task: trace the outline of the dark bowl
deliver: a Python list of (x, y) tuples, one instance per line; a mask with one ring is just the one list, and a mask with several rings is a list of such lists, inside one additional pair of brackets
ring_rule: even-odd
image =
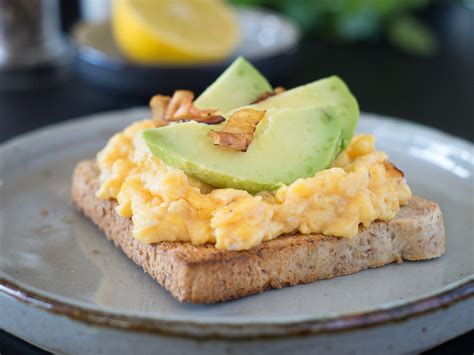
[(157, 92), (170, 93), (177, 89), (184, 88), (199, 92), (207, 86), (238, 56), (243, 56), (249, 60), (273, 83), (277, 84), (291, 73), (290, 69), (295, 65), (297, 48), (300, 36), (300, 32), (297, 26), (285, 17), (270, 11), (246, 7), (240, 7), (236, 9), (241, 35), (241, 41), (237, 49), (227, 60), (216, 63), (189, 65), (179, 65), (166, 63), (153, 65), (145, 65), (132, 62), (124, 57), (118, 48), (113, 38), (110, 22), (78, 25), (74, 32), (74, 37), (78, 48), (77, 61), (77, 68), (82, 77), (93, 83), (126, 93), (141, 96), (151, 96)]

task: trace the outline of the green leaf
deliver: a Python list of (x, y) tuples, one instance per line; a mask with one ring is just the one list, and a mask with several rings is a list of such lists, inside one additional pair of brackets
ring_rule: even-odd
[(438, 47), (437, 39), (431, 29), (421, 22), (412, 16), (405, 15), (394, 20), (388, 28), (388, 39), (393, 45), (404, 51), (415, 55), (426, 56), (431, 56), (437, 53)]
[(381, 30), (382, 25), (379, 17), (372, 11), (368, 9), (363, 9), (351, 14), (340, 13), (334, 20), (334, 30), (337, 37), (349, 40), (363, 40), (375, 37)]

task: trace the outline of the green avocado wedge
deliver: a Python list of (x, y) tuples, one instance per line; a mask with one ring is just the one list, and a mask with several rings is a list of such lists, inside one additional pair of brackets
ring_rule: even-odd
[(326, 111), (340, 121), (342, 129), (341, 141), (342, 145), (340, 149), (343, 150), (349, 143), (354, 133), (358, 123), (359, 113), (358, 103), (347, 87), (343, 80), (336, 76), (332, 76), (303, 85), (269, 98), (259, 103), (247, 106), (259, 110), (293, 108), (309, 106), (314, 106), (325, 107)]
[(242, 106), (247, 105), (255, 101), (258, 97), (267, 92), (271, 92), (272, 88), (265, 77), (251, 64), (243, 58), (239, 57), (195, 100), (194, 104), (201, 109), (217, 109), (221, 112), (227, 112)]
[(244, 189), (251, 193), (267, 190), (273, 190), (285, 184), (289, 184), (300, 178), (311, 177), (317, 172), (328, 167), (338, 152), (340, 147), (341, 127), (339, 120), (317, 107), (303, 107), (268, 111), (257, 127), (253, 140), (246, 152), (241, 152), (225, 147), (215, 146), (207, 135), (211, 129), (217, 130), (221, 127), (201, 124), (194, 121), (157, 128), (144, 131), (143, 136), (153, 154), (170, 166), (181, 169), (186, 173), (216, 187)]

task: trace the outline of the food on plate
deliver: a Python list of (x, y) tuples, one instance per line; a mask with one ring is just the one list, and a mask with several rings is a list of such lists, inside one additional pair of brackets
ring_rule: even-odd
[[(220, 95), (231, 87), (237, 71), (229, 69), (195, 101), (193, 92), (179, 90), (171, 97), (157, 95), (151, 99), (152, 118), (133, 123), (122, 132), (115, 134), (98, 154), (96, 160), (80, 162), (74, 171), (72, 191), (75, 203), (89, 217), (132, 259), (181, 301), (212, 303), (240, 297), (266, 290), (347, 274), (397, 261), (431, 259), (444, 253), (444, 228), (440, 207), (433, 202), (413, 196), (402, 171), (389, 161), (387, 154), (375, 149), (375, 138), (369, 134), (353, 135), (358, 119), (358, 104), (341, 78), (331, 77), (287, 91), (273, 89), (264, 85), (247, 96), (236, 95), (236, 101)], [(244, 77), (238, 85), (242, 89), (261, 81), (262, 76), (241, 57), (231, 68), (245, 67)], [(221, 117), (226, 121), (212, 120), (208, 117)], [(198, 105), (202, 96), (208, 104)]]
[(174, 93), (172, 97), (160, 95), (159, 94), (152, 97), (150, 101), (150, 106), (152, 113), (152, 119), (157, 127), (161, 127), (171, 122), (177, 122), (194, 121), (209, 124), (217, 124), (225, 121), (225, 118), (218, 114), (216, 109), (198, 109), (193, 102), (194, 94), (192, 91), (184, 90), (179, 90)]
[[(285, 184), (291, 184), (299, 178), (312, 177), (318, 171), (325, 169), (332, 162), (340, 147), (341, 126), (337, 120), (318, 107), (304, 107), (263, 112), (265, 117), (259, 124), (249, 147), (242, 151), (222, 146), (217, 146), (209, 133), (223, 131), (213, 125), (204, 125), (193, 121), (145, 131), (143, 135), (152, 153), (163, 162), (181, 170), (185, 173), (213, 186), (242, 189), (252, 193), (273, 190)], [(233, 117), (240, 112), (236, 111)]]
[(209, 0), (161, 0), (157, 1), (141, 0), (113, 0), (112, 5), (112, 27), (115, 40), (125, 55), (133, 61), (147, 64), (160, 63), (190, 63), (216, 61), (224, 59), (229, 56), (239, 42), (239, 33), (237, 20), (233, 8), (223, 1)]
[(359, 111), (358, 105), (356, 100), (350, 92), (345, 83), (338, 76), (331, 76), (281, 93), (277, 95), (273, 95), (264, 100), (249, 106), (251, 108), (258, 110), (293, 108), (312, 106), (317, 106), (324, 109), (340, 122), (342, 130), (341, 135), (342, 148), (346, 147), (350, 141), (354, 133), (358, 123)]
[(272, 87), (267, 80), (256, 68), (243, 58), (239, 57), (221, 74), (217, 80), (206, 89), (195, 101), (195, 105), (202, 109), (218, 109), (222, 112), (227, 112), (237, 108), (241, 107), (257, 100), (263, 95), (272, 91)]
[(255, 104), (265, 100), (269, 98), (270, 97), (277, 95), (287, 90), (283, 87), (280, 86), (275, 88), (272, 91), (266, 92), (261, 95), (253, 102), (251, 103)]
[(211, 130), (208, 135), (211, 139), (213, 144), (224, 147), (228, 147), (238, 151), (246, 152), (253, 139), (255, 132), (257, 126), (264, 117), (266, 112), (252, 109), (242, 109), (233, 113), (226, 122), (224, 126), (218, 131)]

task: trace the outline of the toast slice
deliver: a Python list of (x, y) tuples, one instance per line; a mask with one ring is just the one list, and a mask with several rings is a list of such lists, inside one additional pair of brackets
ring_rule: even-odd
[(296, 234), (282, 236), (266, 242), (248, 251), (232, 251), (218, 250), (212, 245), (195, 246), (190, 243), (176, 242), (165, 242), (154, 244), (147, 244), (132, 238), (132, 220), (121, 217), (115, 213), (116, 202), (112, 200), (100, 200), (94, 195), (99, 186), (99, 171), (94, 161), (82, 161), (75, 168), (72, 184), (72, 195), (77, 206), (131, 259), (140, 266), (181, 302), (211, 303), (238, 298), (264, 291), (271, 288), (278, 288), (330, 278), (405, 260), (423, 260), (438, 257), (444, 253), (445, 235), (441, 210), (437, 204), (419, 197), (413, 197), (407, 205), (401, 208), (395, 219), (389, 222), (374, 222), (367, 228), (361, 228), (359, 234), (351, 239), (325, 236), (317, 234), (309, 235)]

